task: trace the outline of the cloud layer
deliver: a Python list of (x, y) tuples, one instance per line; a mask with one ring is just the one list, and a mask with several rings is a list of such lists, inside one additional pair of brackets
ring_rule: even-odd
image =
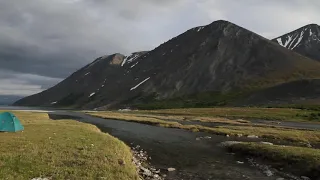
[(285, 0), (245, 0), (241, 1), (235, 0), (121, 0), (56, 0), (52, 1), (36, 0), (0, 0), (0, 95), (29, 95), (43, 90), (55, 84), (76, 70), (100, 56), (117, 52), (128, 54), (135, 51), (152, 49), (171, 38), (193, 27), (208, 24), (215, 20), (224, 19), (230, 21), (269, 38), (278, 36), (310, 23), (320, 23), (320, 2), (313, 0), (306, 1), (300, 0), (289, 1)]

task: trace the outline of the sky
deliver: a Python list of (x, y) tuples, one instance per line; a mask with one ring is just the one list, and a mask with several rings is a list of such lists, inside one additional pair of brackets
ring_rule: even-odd
[(0, 95), (12, 95), (25, 96), (40, 92), (54, 85), (82, 67), (100, 56), (117, 53), (128, 55), (132, 52), (153, 49), (159, 45), (193, 27), (205, 25), (220, 19), (227, 20), (261, 35), (267, 38), (274, 38), (308, 24), (315, 23), (320, 25), (320, 1), (316, 0), (181, 0), (0, 0)]

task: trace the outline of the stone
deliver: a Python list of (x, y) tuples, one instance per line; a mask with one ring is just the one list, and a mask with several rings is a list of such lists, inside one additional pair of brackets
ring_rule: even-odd
[(125, 165), (125, 161), (122, 159), (118, 159), (118, 164), (122, 166)]
[(311, 148), (312, 148), (312, 146), (309, 142), (308, 144), (307, 142), (306, 147)]
[(224, 147), (229, 147), (235, 144), (239, 144), (242, 142), (236, 141), (226, 141), (221, 143), (220, 142), (219, 146)]
[(168, 172), (172, 172), (176, 170), (175, 168), (168, 168), (167, 170)]
[(273, 172), (268, 169), (264, 171), (264, 174), (266, 174), (266, 176), (271, 177), (269, 176), (273, 176)]
[(242, 137), (244, 135), (241, 134), (237, 134), (237, 137)]
[(159, 178), (159, 175), (158, 174), (154, 174), (153, 178), (154, 177), (155, 178)]
[(275, 180), (286, 180), (283, 178), (278, 178)]
[(310, 178), (305, 176), (301, 176), (301, 179), (304, 180), (310, 180)]
[(150, 176), (148, 177), (152, 176), (152, 172), (148, 169), (143, 167), (141, 167), (142, 172), (143, 170), (142, 174), (146, 176)]
[(241, 161), (237, 161), (238, 164), (243, 164), (245, 163)]
[(271, 146), (275, 144), (268, 142), (260, 142), (260, 144), (268, 145), (272, 145)]
[(258, 136), (254, 135), (248, 135), (247, 138), (260, 138)]
[(226, 137), (230, 137), (231, 136), (227, 134)]

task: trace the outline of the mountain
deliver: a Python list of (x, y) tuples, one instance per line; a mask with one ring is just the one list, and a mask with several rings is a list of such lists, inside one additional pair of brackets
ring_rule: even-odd
[(77, 108), (121, 108), (129, 106), (146, 108), (194, 107), (209, 106), (227, 104), (233, 101), (245, 98), (251, 93), (292, 81), (320, 77), (320, 63), (284, 48), (275, 43), (241, 27), (229, 22), (220, 20), (205, 26), (193, 28), (163, 44), (151, 51), (134, 53), (127, 57), (120, 54), (116, 54), (99, 58), (92, 63), (79, 70), (57, 85), (41, 93), (28, 97), (16, 102), (15, 105), (72, 107)]
[(301, 54), (307, 57), (320, 61), (320, 26), (319, 26), (315, 24), (312, 24), (305, 26), (298, 29), (294, 31), (274, 39), (272, 41), (276, 42), (282, 46)]
[[(121, 81), (120, 77), (124, 76), (125, 70), (122, 66), (126, 56), (119, 54), (114, 54), (112, 55), (100, 57), (91, 63), (74, 73), (66, 79), (55, 86), (38, 94), (33, 95), (25, 98), (15, 103), (15, 105), (20, 105), (35, 106), (39, 105), (44, 106), (68, 106), (80, 105), (88, 103), (93, 99), (93, 97), (98, 95), (100, 90), (102, 92), (108, 89), (110, 93), (114, 93), (116, 94), (117, 85), (121, 86)], [(127, 58), (128, 63), (135, 59), (139, 53), (135, 53)], [(106, 98), (113, 95), (107, 94)], [(109, 88), (112, 84), (112, 90)]]
[(20, 96), (6, 95), (0, 95), (0, 105), (10, 105), (14, 103), (16, 101), (24, 97)]

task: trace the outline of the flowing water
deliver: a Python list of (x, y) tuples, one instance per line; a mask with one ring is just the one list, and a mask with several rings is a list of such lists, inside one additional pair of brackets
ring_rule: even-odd
[[(165, 128), (124, 121), (114, 120), (108, 120), (94, 117), (78, 112), (74, 112), (62, 110), (49, 111), (50, 117), (55, 120), (64, 119), (73, 119), (82, 122), (89, 123), (95, 125), (103, 131), (112, 135), (123, 141), (130, 146), (140, 145), (143, 150), (147, 151), (151, 158), (150, 163), (156, 168), (167, 175), (166, 179), (171, 180), (241, 180), (245, 179), (272, 180), (279, 178), (279, 176), (266, 176), (264, 172), (255, 167), (250, 166), (247, 160), (243, 157), (236, 156), (227, 152), (223, 147), (217, 146), (222, 142), (236, 140), (245, 140), (234, 137), (229, 137), (220, 136), (204, 133), (194, 133), (186, 130)], [(169, 167), (176, 168), (175, 172), (166, 172)], [(247, 141), (259, 141), (259, 139), (244, 139)], [(16, 110), (26, 110), (22, 108), (13, 108)], [(34, 108), (27, 108), (27, 110), (35, 110)], [(7, 110), (13, 110), (9, 108)]]
[[(223, 180), (230, 179), (230, 180), (255, 179), (263, 180), (276, 179), (276, 176), (268, 177), (259, 170), (251, 166), (241, 157), (237, 157), (229, 153), (223, 148), (218, 146), (219, 143), (226, 141), (237, 140), (237, 139), (203, 133), (195, 133), (183, 130), (158, 127), (130, 122), (113, 120), (109, 120), (93, 117), (81, 113), (69, 112), (55, 112), (50, 114), (51, 119), (75, 119), (82, 122), (94, 124), (104, 132), (106, 132), (120, 139), (129, 145), (139, 145), (152, 157), (151, 164), (164, 172), (167, 168), (172, 167), (176, 169), (176, 171), (167, 174), (167, 179), (172, 180), (206, 180), (210, 179), (214, 180), (219, 179)], [(236, 161), (245, 162), (244, 164), (240, 164)], [(208, 137), (206, 138), (198, 138), (200, 137)]]

